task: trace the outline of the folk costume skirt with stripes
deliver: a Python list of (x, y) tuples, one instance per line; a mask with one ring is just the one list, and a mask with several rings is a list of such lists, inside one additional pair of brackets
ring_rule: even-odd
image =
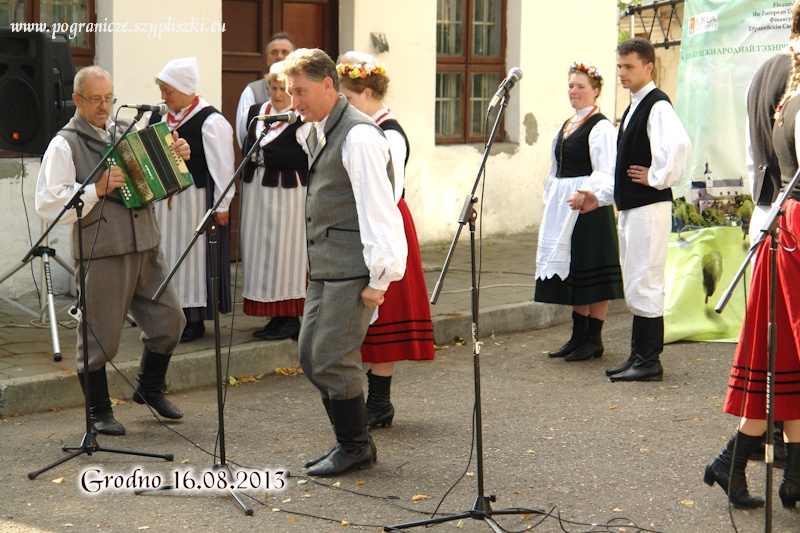
[[(212, 183), (202, 189), (195, 186), (190, 187), (170, 198), (156, 203), (155, 208), (161, 233), (161, 246), (169, 269), (173, 268), (193, 236), (195, 230), (205, 214), (206, 210), (214, 204), (213, 192), (215, 188)], [(179, 297), (188, 321), (213, 320), (211, 261), (210, 245), (207, 234), (203, 234), (198, 239), (172, 279)], [(219, 309), (221, 313), (231, 312), (230, 235), (230, 224), (224, 227), (217, 225), (217, 267), (219, 275)]]
[[(800, 419), (800, 304), (800, 294), (796, 282), (800, 273), (800, 250), (795, 249), (797, 244), (790, 232), (797, 236), (800, 232), (800, 203), (790, 199), (786, 205), (786, 215), (779, 219), (779, 226), (789, 230), (780, 232), (777, 260), (778, 286), (776, 292), (776, 306), (777, 344), (775, 365), (773, 414), (776, 421)], [(762, 420), (766, 418), (766, 389), (768, 362), (769, 289), (770, 265), (770, 238), (758, 250), (754, 264), (746, 313), (729, 380), (724, 412), (737, 416)]]
[(534, 301), (576, 306), (623, 298), (622, 274), (619, 259), (619, 247), (613, 207), (606, 206), (578, 216), (571, 238), (570, 274), (563, 280), (557, 276), (546, 279), (536, 279)]
[(307, 256), (304, 212), (305, 208), (306, 187), (300, 181), (299, 176), (294, 177), (297, 185), (293, 188), (261, 186), (264, 167), (259, 167), (252, 182), (242, 184), (241, 200), (242, 204), (242, 221), (240, 231), (244, 276), (243, 286), (244, 312), (251, 316), (302, 316), (307, 287)]
[(397, 204), (402, 216), (408, 247), (408, 256), (404, 278), (399, 281), (391, 283), (384, 297), (386, 301), (378, 308), (378, 319), (370, 325), (361, 349), (362, 361), (366, 363), (382, 363), (406, 360), (432, 360), (434, 356), (433, 333), (428, 295), (422, 268), (422, 262), (414, 223), (405, 201), (401, 198)]

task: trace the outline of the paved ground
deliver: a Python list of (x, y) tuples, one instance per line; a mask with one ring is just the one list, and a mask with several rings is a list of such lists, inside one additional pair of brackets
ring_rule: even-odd
[[(75, 323), (65, 311), (59, 313), (59, 337), (63, 359), (60, 363), (53, 360), (53, 345), (50, 329), (16, 307), (0, 300), (0, 415), (41, 411), (56, 407), (78, 406), (83, 402), (74, 369)], [(535, 328), (569, 320), (569, 309), (531, 302), (534, 284), (536, 234), (521, 234), (487, 239), (482, 247), (480, 309), (482, 330), (488, 332), (507, 332)], [(240, 302), (234, 308), (234, 312), (221, 318), (221, 344), (225, 353), (232, 349), (230, 372), (233, 376), (267, 374), (276, 368), (294, 365), (297, 345), (291, 341), (277, 342), (258, 341), (251, 336), (252, 331), (263, 325), (265, 320), (244, 316)], [(432, 308), (435, 337), (438, 344), (447, 343), (457, 336), (468, 339), (470, 328), (470, 245), (464, 233), (445, 277), (440, 298)], [(213, 323), (208, 320), (206, 337), (197, 341), (179, 346), (168, 376), (168, 385), (172, 391), (190, 390), (199, 386), (214, 385), (214, 346)], [(115, 363), (128, 381), (134, 377), (142, 349), (138, 328), (129, 325), (123, 332), (123, 339)], [(424, 247), (423, 260), (429, 291), (433, 292), (449, 249), (449, 243)], [(110, 379), (112, 392), (121, 398), (130, 397), (130, 389), (121, 375), (111, 374)], [(20, 302), (37, 312), (40, 307), (34, 294)], [(57, 297), (57, 309), (63, 309), (73, 303), (69, 297)], [(242, 273), (233, 264), (234, 284), (240, 284)], [(31, 275), (27, 267), (15, 275)], [(614, 309), (625, 310), (624, 304), (618, 302)], [(239, 299), (242, 291), (233, 290)]]
[[(106, 490), (91, 496), (77, 484), (85, 471), (90, 489), (93, 475), (123, 477), (137, 467), (142, 475), (213, 480), (219, 457), (217, 394), (215, 390), (213, 336), (181, 347), (168, 376), (172, 398), (187, 414), (182, 421), (161, 424), (142, 407), (126, 401), (114, 410), (129, 432), (125, 437), (100, 436), (99, 445), (130, 450), (174, 454), (173, 461), (102, 452), (77, 457), (30, 480), (26, 475), (64, 456), (61, 446), (80, 444), (86, 425), (79, 390), (73, 373), (74, 330), (61, 329), (64, 362), (53, 363), (48, 329), (26, 327), (30, 319), (0, 301), (0, 418), (0, 441), (5, 459), (0, 470), (0, 531), (19, 532), (104, 531), (379, 531), (384, 526), (427, 518), (446, 495), (439, 512), (454, 513), (472, 509), (477, 496), (479, 472), (473, 451), (474, 360), (471, 346), (452, 339), (469, 337), (469, 245), (461, 242), (438, 305), (433, 308), (438, 350), (435, 362), (398, 364), (392, 392), (397, 414), (393, 427), (374, 431), (380, 459), (374, 468), (327, 481), (303, 478), (303, 460), (328, 448), (333, 439), (316, 392), (302, 375), (274, 375), (274, 368), (290, 368), (295, 361), (296, 343), (253, 341), (249, 334), (261, 322), (240, 314), (223, 319), (223, 353), (231, 344), (229, 373), (242, 381), (226, 390), (224, 416), (226, 459), (240, 477), (244, 466), (272, 473), (271, 482), (286, 482), (283, 491), (256, 489), (243, 492), (255, 515), (248, 517), (228, 495), (206, 488), (138, 495), (122, 490)], [(569, 333), (568, 310), (531, 303), (535, 235), (517, 235), (484, 241), (480, 324), (484, 495), (495, 494), (494, 511), (507, 508), (544, 509), (547, 517), (532, 511), (522, 516), (494, 515), (505, 530), (711, 532), (734, 531), (765, 531), (765, 510), (729, 512), (721, 489), (702, 484), (702, 468), (721, 449), (737, 422), (720, 411), (733, 350), (730, 344), (676, 343), (665, 349), (666, 379), (661, 383), (610, 384), (601, 371), (625, 359), (629, 347), (630, 315), (618, 304), (605, 326), (606, 355), (600, 360), (570, 364), (547, 358), (542, 352), (561, 345)], [(124, 375), (130, 379), (141, 347), (136, 329), (128, 327), (118, 361)], [(800, 514), (782, 509), (776, 495), (772, 515), (774, 531), (800, 531)], [(431, 291), (448, 246), (428, 247), (423, 255)], [(436, 527), (441, 530), (490, 531), (483, 521), (470, 518)], [(750, 462), (751, 491), (765, 494), (765, 466)], [(130, 391), (120, 376), (112, 375), (112, 394), (124, 402)], [(782, 473), (776, 470), (773, 489), (776, 493)]]
[[(115, 407), (116, 416), (129, 428), (126, 437), (101, 437), (104, 446), (176, 455), (173, 462), (101, 452), (73, 459), (29, 481), (25, 475), (63, 456), (61, 445), (77, 443), (83, 433), (83, 411), (77, 408), (7, 418), (0, 428), (5, 459), (0, 481), (0, 530), (12, 532), (170, 531), (380, 531), (382, 526), (424, 519), (455, 484), (439, 511), (451, 513), (471, 509), (477, 496), (477, 466), (471, 452), (473, 393), (473, 359), (469, 345), (440, 348), (434, 362), (399, 364), (392, 390), (397, 413), (393, 427), (374, 431), (380, 459), (372, 469), (321, 482), (302, 478), (302, 461), (327, 448), (333, 439), (317, 395), (303, 375), (273, 376), (228, 388), (224, 418), (227, 462), (273, 472), (292, 472), (283, 491), (247, 490), (247, 502), (255, 511), (249, 518), (228, 495), (203, 488), (181, 493), (163, 492), (137, 496), (123, 490), (107, 490), (90, 497), (78, 485), (82, 470), (94, 475), (123, 475), (138, 467), (144, 475), (203, 476), (219, 459), (213, 458), (218, 422), (214, 388), (197, 389), (171, 396), (187, 415), (181, 422), (160, 425), (140, 406), (130, 403)], [(702, 468), (721, 448), (736, 422), (720, 411), (733, 347), (723, 344), (676, 344), (668, 346), (663, 358), (667, 371), (663, 383), (610, 384), (601, 371), (625, 358), (631, 318), (621, 312), (610, 317), (605, 329), (607, 355), (598, 360), (575, 364), (547, 358), (542, 352), (560, 344), (569, 332), (567, 326), (482, 338), (481, 375), (485, 494), (496, 494), (495, 510), (513, 507), (543, 509), (551, 515), (495, 516), (506, 531), (520, 531), (530, 526), (541, 532), (613, 531), (716, 532), (733, 531), (723, 491), (702, 484)], [(764, 531), (765, 510), (731, 512), (739, 532)], [(800, 531), (799, 512), (783, 509), (775, 495), (773, 531)], [(435, 530), (491, 531), (485, 522), (471, 519), (439, 526)], [(764, 494), (764, 464), (749, 463), (751, 491)], [(776, 493), (782, 471), (776, 471)]]

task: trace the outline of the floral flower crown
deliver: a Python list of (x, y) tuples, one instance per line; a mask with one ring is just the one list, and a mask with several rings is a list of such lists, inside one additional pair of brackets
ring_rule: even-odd
[(603, 82), (603, 77), (599, 70), (595, 67), (578, 61), (574, 61), (569, 69), (570, 71), (575, 70), (583, 71), (585, 73), (591, 78), (597, 80), (601, 85)]
[(343, 63), (339, 63), (336, 67), (337, 71), (340, 75), (344, 75), (348, 76), (352, 79), (365, 78), (370, 75), (386, 75), (386, 70), (384, 64), (371, 64), (367, 63), (353, 64), (345, 62)]

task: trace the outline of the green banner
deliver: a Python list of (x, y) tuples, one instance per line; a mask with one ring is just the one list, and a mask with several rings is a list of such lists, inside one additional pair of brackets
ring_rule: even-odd
[(671, 234), (667, 257), (665, 293), (665, 343), (683, 340), (704, 341), (737, 342), (745, 308), (744, 293), (745, 285), (749, 289), (750, 269), (737, 286), (729, 302), (722, 313), (716, 313), (715, 309), (743, 263), (749, 248), (749, 240), (741, 227), (715, 227)]
[(750, 193), (745, 161), (746, 90), (755, 72), (764, 61), (787, 46), (791, 23), (792, 1), (758, 0), (687, 0), (684, 5), (684, 20), (681, 44), (681, 52), (675, 108), (692, 141), (692, 154), (687, 164), (685, 182), (675, 190), (676, 196), (683, 196), (699, 207), (703, 195), (735, 193)]

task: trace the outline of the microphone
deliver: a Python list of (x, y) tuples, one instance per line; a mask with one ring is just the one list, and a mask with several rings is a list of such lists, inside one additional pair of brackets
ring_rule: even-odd
[(490, 102), (487, 112), (495, 108), (502, 98), (506, 96), (514, 86), (521, 79), (523, 75), (522, 71), (517, 66), (510, 69), (507, 77), (503, 80), (498, 89), (498, 90)]
[(293, 111), (288, 111), (290, 112), (280, 114), (266, 115), (258, 115), (254, 117), (256, 120), (264, 122), (266, 124), (270, 124), (276, 122), (287, 122), (288, 124), (292, 124), (296, 122), (298, 118), (298, 114)]
[(140, 111), (151, 111), (156, 113), (160, 115), (166, 115), (168, 112), (168, 106), (164, 103), (154, 105), (140, 104), (123, 105), (120, 107), (127, 108), (131, 108), (136, 109)]

